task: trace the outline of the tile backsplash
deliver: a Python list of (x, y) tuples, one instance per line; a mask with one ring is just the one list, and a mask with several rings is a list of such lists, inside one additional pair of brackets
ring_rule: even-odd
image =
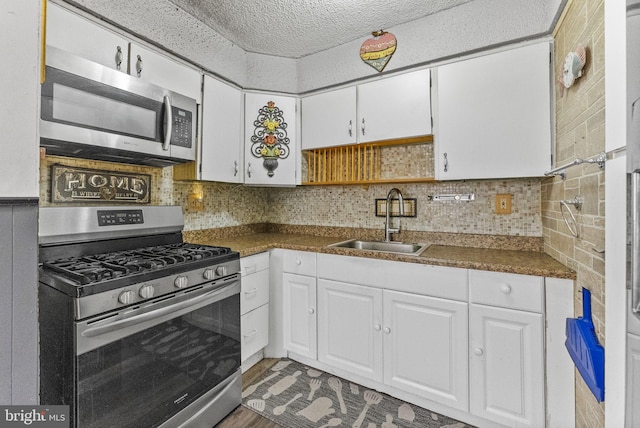
[[(113, 171), (151, 174), (151, 205), (182, 205), (185, 216), (185, 231), (263, 223), (380, 229), (384, 227), (384, 218), (375, 216), (375, 199), (384, 198), (393, 185), (307, 186), (288, 188), (253, 187), (234, 184), (173, 181), (173, 168), (159, 168), (49, 156), (41, 161), (40, 206), (50, 206), (50, 166), (56, 164)], [(413, 218), (401, 218), (402, 230), (538, 237), (542, 237), (541, 210), (541, 179), (514, 179), (510, 180), (485, 180), (406, 184), (396, 185), (406, 198), (417, 198), (417, 216)], [(469, 202), (432, 202), (427, 199), (430, 194), (474, 193), (477, 200)], [(512, 213), (508, 215), (495, 214), (495, 195), (506, 193), (513, 195)], [(204, 211), (191, 211), (188, 207), (188, 195), (195, 192), (203, 195)]]

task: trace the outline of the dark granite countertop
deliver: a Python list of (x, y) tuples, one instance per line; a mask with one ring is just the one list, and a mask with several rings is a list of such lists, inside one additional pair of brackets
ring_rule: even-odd
[(233, 236), (214, 236), (205, 233), (201, 234), (191, 232), (185, 239), (189, 242), (229, 247), (239, 252), (242, 257), (277, 248), (380, 259), (405, 262), (491, 271), (568, 279), (576, 279), (576, 273), (541, 251), (521, 251), (510, 249), (483, 248), (433, 244), (418, 256), (343, 248), (330, 247), (328, 245), (344, 241), (345, 237), (335, 236), (322, 236), (306, 234), (268, 232), (249, 233)]

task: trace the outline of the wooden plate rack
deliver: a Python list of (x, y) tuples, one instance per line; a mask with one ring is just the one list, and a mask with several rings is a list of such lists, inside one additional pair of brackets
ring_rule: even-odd
[(306, 162), (307, 169), (306, 180), (301, 184), (305, 185), (350, 184), (365, 184), (411, 182), (430, 182), (435, 181), (433, 177), (384, 178), (381, 170), (384, 147), (418, 144), (426, 144), (434, 142), (432, 135), (407, 139), (402, 139), (352, 145), (306, 150), (302, 152)]

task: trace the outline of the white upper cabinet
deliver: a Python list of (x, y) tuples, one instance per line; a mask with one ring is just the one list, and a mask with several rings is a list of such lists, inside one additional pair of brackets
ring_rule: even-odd
[(310, 149), (420, 136), (432, 134), (431, 118), (430, 70), (426, 69), (411, 72), (349, 87), (309, 96), (302, 99), (302, 149)]
[(128, 69), (128, 40), (123, 37), (53, 3), (49, 2), (47, 8), (47, 25), (46, 42), (50, 45), (106, 66), (126, 73)]
[(126, 38), (102, 26), (50, 2), (47, 8), (47, 44), (108, 67), (143, 78), (154, 84), (189, 97), (201, 103), (201, 90), (202, 74), (197, 70), (173, 60), (163, 55), (131, 42)]
[(552, 128), (550, 43), (543, 42), (448, 64), (437, 68), (437, 93), (434, 97), (434, 128), (436, 167), (436, 180), (477, 179), (542, 176), (551, 165)]
[(299, 162), (298, 153), (299, 149), (297, 133), (297, 98), (263, 93), (246, 93), (245, 98), (245, 108), (244, 159), (245, 163), (244, 180), (245, 184), (281, 186), (291, 186), (297, 184), (296, 179), (297, 166)]
[(371, 82), (358, 85), (358, 122), (359, 142), (368, 142), (427, 135), (432, 133), (431, 120), (430, 70), (424, 69)]
[(242, 120), (243, 108), (243, 95), (240, 90), (217, 80), (205, 74), (203, 90), (201, 150), (201, 170), (200, 179), (205, 180), (235, 183), (242, 183), (244, 179), (242, 154), (243, 156), (243, 124)]
[(163, 55), (143, 47), (134, 43), (130, 43), (130, 64), (129, 71), (132, 76), (137, 76), (154, 84), (185, 96), (195, 99), (199, 105), (201, 102), (201, 96), (202, 74), (197, 70), (177, 62)]
[(355, 144), (357, 135), (356, 114), (356, 87), (352, 86), (324, 93), (309, 96), (302, 99), (302, 137), (301, 142), (303, 150), (308, 149)]

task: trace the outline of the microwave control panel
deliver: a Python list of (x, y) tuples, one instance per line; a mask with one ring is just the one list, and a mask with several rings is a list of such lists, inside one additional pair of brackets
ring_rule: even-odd
[(172, 129), (171, 144), (183, 147), (191, 147), (191, 142), (193, 141), (193, 137), (192, 133), (193, 125), (192, 112), (173, 106), (172, 107), (172, 112), (173, 120)]

